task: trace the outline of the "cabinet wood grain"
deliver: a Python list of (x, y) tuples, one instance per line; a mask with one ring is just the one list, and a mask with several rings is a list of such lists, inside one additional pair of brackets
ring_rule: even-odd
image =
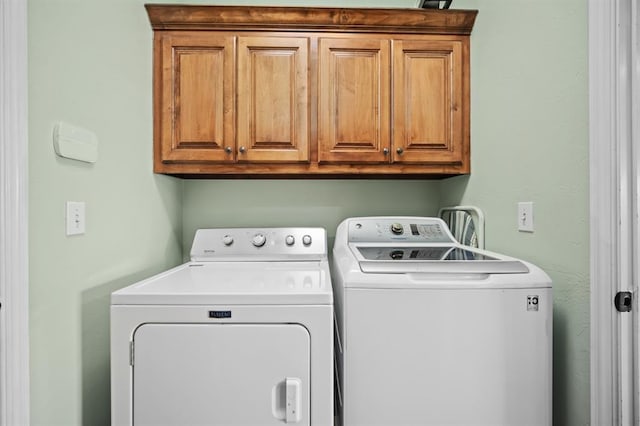
[(393, 155), (394, 161), (400, 162), (459, 163), (463, 161), (465, 154), (463, 132), (464, 86), (463, 82), (464, 66), (462, 59), (462, 41), (414, 41), (396, 40), (394, 44), (394, 116)]
[(376, 163), (388, 162), (388, 151), (390, 139), (390, 44), (388, 39), (371, 39), (367, 38), (347, 39), (325, 38), (319, 40), (319, 121), (318, 128), (319, 162)]
[(161, 60), (157, 64), (156, 80), (154, 87), (157, 107), (155, 112), (156, 130), (156, 164), (158, 155), (162, 161), (168, 163), (213, 162), (233, 161), (233, 157), (227, 148), (233, 149), (235, 143), (234, 70), (235, 66), (234, 37), (209, 34), (188, 35), (169, 33), (159, 35), (156, 39), (156, 44), (161, 52)]
[(159, 5), (146, 5), (154, 34), (154, 172), (187, 177), (442, 177), (470, 173), (469, 39), (477, 11), (454, 10), (322, 8)]
[(309, 150), (308, 107), (310, 100), (308, 94), (308, 37), (275, 37), (239, 37), (238, 66), (238, 161), (261, 162), (309, 162)]

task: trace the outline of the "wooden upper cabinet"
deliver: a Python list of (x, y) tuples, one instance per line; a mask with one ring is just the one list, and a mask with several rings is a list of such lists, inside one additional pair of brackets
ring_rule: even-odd
[(227, 6), (145, 5), (154, 31), (154, 172), (182, 176), (221, 177), (232, 175), (257, 177), (386, 176), (439, 177), (470, 173), (470, 77), (469, 68), (470, 34), (478, 11), (418, 9), (387, 9)]
[(318, 129), (318, 162), (359, 162), (380, 163), (389, 161), (390, 129), (390, 42), (386, 39), (379, 40), (366, 38), (351, 39), (321, 38), (318, 45), (319, 56)]
[(394, 40), (394, 67), (393, 111), (394, 117), (393, 140), (393, 162), (457, 164), (462, 162), (466, 154), (464, 144), (464, 121), (465, 99), (464, 92), (466, 86), (463, 81), (464, 67), (462, 56), (462, 42), (458, 40), (430, 41), (416, 41)]
[(156, 144), (156, 160), (160, 157), (163, 162), (217, 162), (232, 161), (235, 138), (234, 120), (235, 115), (234, 100), (235, 37), (218, 35), (214, 33), (200, 33), (196, 35), (183, 35), (170, 32), (159, 36), (156, 40), (157, 73), (154, 87), (157, 107), (155, 111), (156, 135), (159, 140)]
[(309, 162), (309, 123), (308, 108), (309, 104), (308, 59), (309, 38), (259, 36), (261, 37), (240, 37), (238, 44), (238, 80), (237, 85), (238, 119), (237, 123), (238, 161), (263, 162)]

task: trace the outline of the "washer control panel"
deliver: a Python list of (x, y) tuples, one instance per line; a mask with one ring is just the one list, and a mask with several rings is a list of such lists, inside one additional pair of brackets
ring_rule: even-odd
[(348, 242), (373, 242), (377, 243), (401, 241), (421, 243), (451, 243), (455, 241), (444, 221), (438, 218), (396, 217), (367, 217), (363, 218), (354, 218), (349, 220), (348, 227)]
[(275, 260), (315, 260), (326, 259), (327, 254), (326, 237), (326, 231), (321, 228), (233, 228), (219, 229), (200, 229), (196, 231), (191, 252), (191, 259), (195, 261), (236, 260), (266, 261)]

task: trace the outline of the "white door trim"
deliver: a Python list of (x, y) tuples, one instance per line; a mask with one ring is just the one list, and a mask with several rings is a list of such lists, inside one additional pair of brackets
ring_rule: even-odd
[(633, 289), (634, 294), (632, 335), (633, 369), (631, 376), (632, 388), (632, 397), (634, 414), (633, 421), (635, 426), (640, 425), (640, 304), (638, 300), (640, 293), (640, 180), (640, 120), (637, 119), (640, 115), (640, 4), (636, 0), (631, 4), (630, 18), (631, 22), (630, 29), (630, 74), (632, 83), (631, 92), (631, 109), (630, 114), (631, 125), (633, 153), (633, 179), (634, 185), (633, 192), (634, 248), (633, 260), (634, 264)]
[(0, 301), (2, 305), (0, 309), (0, 425), (29, 425), (29, 337), (28, 318), (29, 314), (28, 281), (28, 203), (27, 73), (27, 0), (0, 0), (0, 201)]
[[(635, 253), (638, 247), (637, 190), (637, 166), (638, 144), (631, 117), (634, 110), (632, 89), (638, 85), (637, 64), (632, 53), (634, 26), (638, 25), (635, 0), (589, 0), (589, 77), (590, 115), (590, 181), (591, 253), (590, 262), (591, 284), (591, 425), (634, 425), (634, 406), (632, 373), (633, 368), (633, 314), (617, 312), (613, 304), (617, 291), (633, 291), (638, 265)], [(635, 301), (634, 311), (639, 307)]]

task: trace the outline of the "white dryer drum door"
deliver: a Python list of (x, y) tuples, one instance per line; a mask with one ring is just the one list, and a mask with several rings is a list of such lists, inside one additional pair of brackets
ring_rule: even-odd
[(306, 328), (295, 324), (146, 324), (139, 327), (134, 334), (133, 401), (134, 426), (161, 425), (260, 426), (289, 424), (309, 426), (310, 374), (310, 337)]

